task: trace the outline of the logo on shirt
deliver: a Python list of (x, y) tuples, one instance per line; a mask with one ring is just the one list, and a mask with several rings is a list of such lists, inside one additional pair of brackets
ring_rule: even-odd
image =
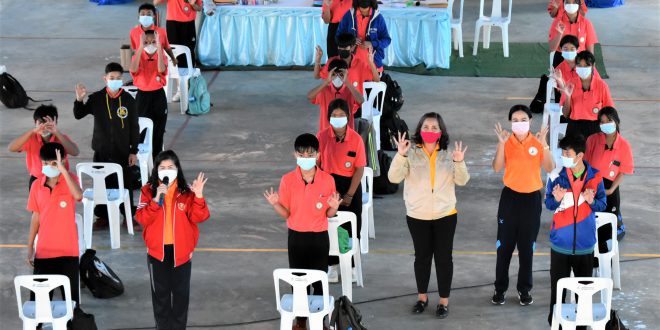
[(581, 37), (580, 39), (580, 43), (584, 43), (585, 41), (585, 37)]
[(530, 155), (534, 156), (538, 154), (538, 150), (537, 148), (532, 146), (533, 147), (530, 147), (528, 151)]
[(186, 203), (178, 203), (177, 206), (180, 209), (178, 210), (184, 211), (186, 205), (184, 204)]
[(122, 106), (117, 109), (117, 116), (122, 119), (125, 119), (127, 117), (128, 113), (128, 111), (126, 107)]
[(323, 205), (321, 202), (319, 202), (316, 204), (316, 208), (319, 210), (322, 209)]
[(188, 6), (184, 6), (183, 10), (187, 12), (188, 10), (189, 12), (189, 7)]
[(67, 202), (65, 201), (60, 201), (59, 205), (60, 205), (61, 208), (66, 208), (67, 204)]
[(160, 82), (161, 79), (160, 76), (156, 76), (155, 80), (159, 82)]
[(353, 84), (354, 87), (357, 87), (358, 86), (358, 82), (356, 81), (354, 81)]
[(610, 177), (614, 177), (615, 176), (615, 172), (613, 171), (612, 171), (608, 174), (610, 174)]
[(600, 110), (596, 107), (594, 108), (593, 109), (593, 113), (597, 114), (599, 111)]
[(352, 165), (353, 164), (349, 161), (348, 160), (345, 164), (346, 169), (347, 168), (350, 168)]

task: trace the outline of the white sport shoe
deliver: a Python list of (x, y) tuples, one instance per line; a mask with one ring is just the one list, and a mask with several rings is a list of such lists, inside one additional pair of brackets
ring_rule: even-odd
[(334, 266), (329, 266), (328, 271), (328, 282), (331, 283), (338, 283), (339, 281), (338, 266), (336, 265), (332, 265)]
[(174, 96), (173, 94), (172, 101), (174, 102), (178, 102), (180, 101), (181, 95), (179, 91), (177, 91), (177, 92)]

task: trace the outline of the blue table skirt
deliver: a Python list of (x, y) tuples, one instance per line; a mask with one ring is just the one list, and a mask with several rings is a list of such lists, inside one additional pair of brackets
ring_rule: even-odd
[[(320, 45), (325, 51), (326, 43), (327, 25), (322, 22), (320, 8), (251, 6), (219, 6), (214, 16), (205, 16), (198, 39), (197, 52), (199, 61), (205, 66), (214, 67), (231, 65), (244, 66), (248, 65), (303, 66), (314, 65), (315, 45)], [(412, 67), (423, 63), (428, 68), (448, 68), (451, 51), (451, 29), (449, 15), (445, 9), (404, 9), (382, 8), (381, 12), (386, 21), (392, 42), (386, 50), (384, 62), (385, 66)]]

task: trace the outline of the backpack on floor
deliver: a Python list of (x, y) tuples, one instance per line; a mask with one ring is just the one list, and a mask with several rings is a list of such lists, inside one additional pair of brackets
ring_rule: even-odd
[(376, 147), (374, 138), (375, 134), (372, 124), (367, 119), (361, 118), (355, 118), (354, 125), (356, 131), (362, 138), (363, 142), (365, 146), (365, 153), (367, 157), (367, 166), (371, 168), (374, 172), (374, 176), (378, 176), (380, 172), (380, 169), (378, 161), (378, 156), (376, 152)]
[(13, 76), (6, 72), (2, 72), (0, 75), (0, 101), (7, 107), (12, 109), (17, 108), (26, 107), (28, 103), (31, 99), (26, 93), (22, 86)]
[(389, 155), (382, 151), (378, 151), (379, 167), (380, 165), (381, 172), (379, 176), (373, 178), (373, 190), (374, 194), (382, 195), (387, 194), (392, 194), (397, 192), (400, 184), (395, 184), (390, 182), (388, 178), (388, 173), (392, 160)]
[(74, 310), (73, 317), (71, 321), (67, 325), (67, 330), (98, 330), (95, 320), (94, 315), (86, 313), (78, 306)]
[(207, 84), (204, 78), (201, 74), (192, 76), (189, 81), (189, 100), (187, 114), (196, 116), (197, 115), (205, 114), (210, 112), (211, 105), (211, 99), (210, 95), (208, 91)]
[(95, 255), (96, 251), (92, 249), (87, 249), (80, 260), (80, 276), (82, 281), (85, 285), (92, 293), (94, 297), (103, 299), (108, 298), (112, 298), (121, 295), (124, 291), (124, 287), (122, 282), (109, 266), (102, 261)]
[(359, 311), (346, 296), (341, 296), (335, 303), (334, 310), (331, 316), (330, 325), (336, 330), (366, 330), (368, 329), (361, 324), (362, 317)]
[(390, 75), (386, 73), (382, 73), (380, 81), (386, 83), (387, 87), (386, 89), (381, 120), (392, 116), (402, 108), (404, 101), (401, 88), (397, 81), (392, 79)]
[(409, 130), (407, 125), (405, 121), (399, 117), (398, 113), (395, 112), (390, 118), (381, 118), (380, 127), (380, 134), (381, 150), (396, 151), (397, 147), (395, 142), (398, 137), (398, 133), (406, 133), (406, 138), (410, 139), (409, 138)]
[(619, 317), (619, 316), (616, 310), (611, 310), (610, 315), (610, 319), (605, 326), (605, 330), (627, 330), (627, 329)]

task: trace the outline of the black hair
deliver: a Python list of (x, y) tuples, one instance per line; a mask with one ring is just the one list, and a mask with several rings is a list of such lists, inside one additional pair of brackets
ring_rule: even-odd
[(60, 143), (54, 142), (48, 142), (43, 145), (40, 149), (39, 154), (41, 161), (53, 161), (57, 160), (56, 150), (60, 150), (61, 159), (63, 160), (65, 158), (66, 154), (64, 147)]
[(616, 125), (616, 131), (619, 132), (620, 120), (618, 113), (618, 111), (613, 107), (608, 106), (601, 108), (598, 113), (597, 117), (599, 121), (602, 116), (606, 116), (609, 120), (613, 121)]
[(595, 62), (595, 57), (592, 53), (587, 50), (585, 50), (578, 53), (575, 59), (576, 64), (578, 64), (583, 60), (585, 61), (588, 66), (594, 66)]
[(156, 8), (153, 4), (149, 3), (144, 3), (138, 7), (138, 13), (143, 10), (151, 10), (154, 15), (156, 14)]
[(378, 0), (353, 0), (353, 8), (357, 10), (358, 7), (359, 9), (359, 4), (362, 2), (369, 2), (369, 7), (370, 7), (375, 10), (378, 9)]
[(149, 183), (151, 187), (152, 196), (155, 196), (157, 189), (160, 184), (160, 180), (158, 174), (158, 168), (161, 163), (166, 160), (171, 160), (175, 165), (177, 169), (177, 189), (179, 193), (183, 194), (187, 193), (191, 191), (185, 179), (181, 165), (178, 157), (173, 150), (164, 150), (158, 154), (154, 160), (154, 166), (151, 175), (149, 179)]
[[(582, 0), (575, 0), (574, 3), (579, 5), (580, 6), (581, 6)], [(563, 0), (564, 5), (566, 2), (566, 0)], [(578, 14), (580, 11), (581, 10), (578, 10)]]
[(123, 68), (121, 65), (121, 64), (115, 62), (111, 62), (107, 64), (105, 68), (105, 74), (107, 74), (111, 72), (118, 72), (123, 73)]
[(341, 109), (346, 115), (346, 118), (350, 116), (349, 106), (347, 102), (343, 99), (339, 98), (336, 98), (329, 103), (328, 108), (328, 120), (330, 120), (333, 111), (337, 109)]
[(350, 33), (341, 33), (343, 34), (339, 34), (336, 38), (337, 47), (342, 48), (348, 47), (352, 46), (356, 44), (356, 36)]
[(582, 134), (577, 133), (577, 134), (568, 135), (563, 138), (559, 141), (559, 147), (563, 150), (567, 150), (571, 149), (575, 151), (576, 154), (581, 153), (585, 153), (586, 149), (586, 140)]
[(299, 153), (304, 153), (310, 150), (310, 149), (317, 152), (319, 148), (319, 142), (315, 135), (309, 133), (305, 133), (300, 135), (295, 139), (294, 146), (294, 150)]
[(508, 120), (511, 121), (512, 119), (512, 115), (516, 112), (521, 111), (526, 113), (529, 119), (533, 118), (532, 117), (532, 113), (529, 107), (525, 105), (518, 104), (511, 107), (508, 116)]
[(577, 37), (573, 35), (568, 34), (563, 36), (560, 41), (560, 48), (567, 43), (569, 43), (575, 46), (576, 49), (580, 48), (579, 47), (579, 41)]
[(37, 107), (33, 114), (33, 118), (35, 122), (36, 121), (38, 120), (44, 122), (46, 117), (50, 117), (54, 120), (56, 121), (58, 117), (58, 113), (57, 109), (54, 105), (50, 104), (52, 105), (41, 105)]
[(439, 144), (440, 150), (446, 150), (450, 141), (446, 126), (440, 114), (434, 112), (430, 112), (423, 115), (419, 121), (413, 136), (413, 142), (416, 144), (423, 144), (423, 140), (420, 133), (424, 122), (427, 119), (432, 118), (437, 120), (439, 128), (441, 131), (441, 136), (438, 142)]
[(346, 70), (348, 69), (348, 65), (344, 60), (340, 59), (335, 59), (331, 61), (328, 66), (328, 72), (332, 71), (334, 68), (336, 73), (337, 72), (341, 70)]

